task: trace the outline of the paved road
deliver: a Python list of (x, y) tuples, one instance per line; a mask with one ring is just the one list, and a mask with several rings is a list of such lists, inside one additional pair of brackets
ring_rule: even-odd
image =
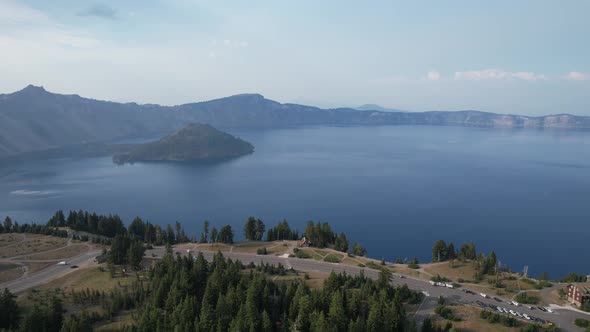
[[(502, 298), (500, 303), (492, 298), (483, 298), (477, 294), (469, 294), (460, 289), (454, 289), (432, 286), (429, 282), (415, 278), (395, 276), (392, 282), (395, 286), (406, 284), (409, 288), (427, 293), (428, 297), (423, 307), (418, 310), (417, 317), (421, 321), (427, 313), (432, 311), (438, 297), (442, 296), (449, 300), (469, 305), (477, 306), (476, 301), (503, 307), (534, 316), (553, 322), (564, 331), (580, 331), (572, 322), (577, 318), (590, 319), (590, 315), (569, 310), (555, 310), (555, 313), (546, 313), (537, 309), (531, 310), (522, 306), (517, 308), (509, 304), (507, 300)], [(304, 272), (314, 272), (329, 273), (333, 271), (337, 273), (345, 272), (351, 275), (358, 275), (363, 271), (364, 275), (373, 279), (377, 278), (379, 272), (371, 269), (339, 264), (316, 261), (308, 259), (301, 259), (275, 256), (271, 255), (258, 255), (245, 253), (225, 252), (224, 256), (235, 260), (239, 260), (246, 264), (252, 263), (257, 264), (261, 263), (278, 264)], [(85, 265), (91, 263), (96, 256), (101, 252), (97, 250), (93, 250), (68, 260), (69, 265), (64, 266), (56, 265), (7, 283), (0, 284), (0, 289), (7, 288), (14, 293), (19, 293), (29, 288), (41, 285), (74, 271), (70, 265)], [(158, 257), (162, 257), (165, 251), (164, 247), (146, 251), (146, 256), (150, 257), (152, 253)], [(201, 251), (206, 259), (211, 260), (215, 252), (207, 251)], [(178, 252), (183, 255), (187, 252)]]
[[(544, 312), (535, 308), (531, 310), (523, 306), (516, 307), (508, 303), (508, 299), (500, 299), (501, 302), (497, 301), (492, 298), (482, 298), (479, 293), (471, 294), (466, 293), (461, 289), (452, 289), (444, 287), (432, 286), (429, 282), (419, 279), (408, 277), (400, 278), (397, 274), (391, 282), (395, 285), (400, 285), (407, 284), (409, 288), (428, 293), (430, 297), (437, 299), (440, 295), (451, 301), (479, 307), (476, 301), (502, 307), (543, 319), (552, 322), (564, 331), (581, 331), (573, 322), (577, 318), (590, 319), (590, 313), (589, 315), (569, 310), (557, 310), (553, 313)], [(345, 272), (351, 275), (359, 275), (362, 269), (365, 276), (376, 279), (379, 272), (368, 268), (361, 268), (353, 266), (316, 261), (309, 259), (288, 258), (271, 255), (258, 255), (245, 253), (225, 252), (222, 254), (228, 258), (240, 260), (245, 264), (253, 263), (256, 264), (262, 263), (281, 264), (289, 268), (305, 272), (316, 272), (329, 273), (333, 271), (337, 273)], [(424, 308), (417, 313), (421, 316), (425, 314), (424, 310), (432, 310), (433, 303), (430, 299)], [(164, 253), (164, 248), (156, 248), (149, 252), (161, 257)], [(207, 260), (211, 260), (215, 252), (207, 251), (201, 251)], [(181, 254), (186, 254), (186, 252), (177, 252)]]
[(84, 265), (92, 262), (96, 256), (100, 255), (101, 251), (93, 250), (67, 260), (69, 265), (54, 265), (23, 277), (6, 283), (0, 284), (0, 289), (8, 288), (13, 293), (18, 293), (30, 288), (38, 286), (49, 282), (76, 270), (71, 268), (72, 265)]

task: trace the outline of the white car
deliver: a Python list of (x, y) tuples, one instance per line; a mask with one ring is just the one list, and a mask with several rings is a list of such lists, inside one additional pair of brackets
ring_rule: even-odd
[(521, 305), (516, 301), (512, 301), (512, 304), (518, 307), (519, 306)]
[(480, 293), (480, 296), (484, 298), (485, 298), (489, 297), (484, 293)]
[(527, 319), (527, 320), (531, 320), (530, 315), (529, 317), (526, 313), (522, 315), (524, 316), (523, 317)]
[(547, 307), (548, 308), (544, 308), (548, 311), (546, 312), (553, 313), (554, 311), (552, 309)]
[(448, 288), (452, 289), (455, 287), (451, 284), (447, 283), (444, 285)]
[(433, 281), (430, 281), (430, 283), (433, 287), (434, 286), (437, 284)]
[(62, 261), (57, 264), (58, 265), (67, 265), (67, 262), (66, 261)]

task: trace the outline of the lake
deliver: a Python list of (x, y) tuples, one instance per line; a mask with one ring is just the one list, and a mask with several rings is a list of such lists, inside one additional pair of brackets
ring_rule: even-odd
[(339, 232), (344, 231), (351, 241), (358, 241), (366, 247), (370, 256), (389, 260), (417, 257), (421, 262), (430, 261), (432, 244), (438, 239), (453, 241), (457, 249), (462, 242), (474, 241), (478, 249), (487, 253), (493, 249), (502, 263), (517, 271), (528, 265), (530, 274), (537, 275), (546, 270), (551, 278), (563, 277), (568, 271), (590, 274), (590, 133), (523, 130), (511, 131), (454, 127), (387, 126), (379, 127), (321, 127), (231, 132), (253, 143), (256, 149), (254, 154), (215, 165), (160, 163), (117, 166), (110, 157), (48, 160), (0, 166), (0, 215), (9, 215), (20, 222), (45, 222), (57, 210), (83, 209), (104, 213), (118, 213), (127, 223), (136, 215), (159, 224), (181, 222), (189, 234), (199, 234), (203, 220), (208, 220), (219, 229), (222, 224), (232, 224), (238, 239), (242, 238), (242, 226), (249, 215), (261, 218), (268, 227), (285, 218), (302, 232), (308, 219), (327, 221)]

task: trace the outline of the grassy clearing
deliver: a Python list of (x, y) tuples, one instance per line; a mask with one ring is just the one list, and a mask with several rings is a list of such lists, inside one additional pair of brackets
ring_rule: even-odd
[[(8, 247), (4, 247), (0, 248), (0, 258), (10, 258), (25, 255), (37, 253), (60, 248), (66, 246), (68, 240), (65, 238), (61, 238), (49, 236), (34, 236), (27, 233), (27, 238), (25, 242), (22, 242), (12, 246)], [(30, 239), (28, 238), (33, 237)]]
[(10, 233), (8, 234), (0, 234), (0, 247), (2, 247), (14, 244), (19, 242), (23, 240), (25, 235), (21, 234)]
[(426, 273), (433, 275), (438, 275), (446, 277), (454, 281), (458, 281), (459, 279), (468, 280), (472, 280), (476, 272), (476, 268), (472, 264), (471, 262), (465, 262), (455, 261), (453, 262), (446, 262), (427, 264), (423, 264), (423, 268)]
[(2, 283), (10, 281), (17, 279), (23, 275), (24, 271), (22, 267), (16, 264), (7, 264), (1, 263), (0, 266), (0, 283)]
[(88, 247), (85, 245), (73, 245), (65, 247), (53, 251), (24, 256), (22, 259), (27, 260), (56, 260), (68, 258), (77, 256), (88, 251)]
[(107, 268), (98, 266), (85, 269), (80, 269), (76, 271), (41, 286), (40, 289), (49, 289), (60, 288), (66, 291), (76, 290), (76, 291), (88, 289), (101, 291), (104, 290), (109, 290), (117, 287), (130, 285), (135, 278), (133, 275), (122, 277), (111, 278), (111, 275)]
[(342, 255), (332, 254), (328, 254), (328, 255), (324, 257), (323, 261), (331, 263), (340, 263), (342, 259)]
[[(453, 313), (461, 318), (461, 322), (452, 322), (455, 329), (459, 331), (496, 332), (515, 332), (520, 331), (520, 328), (512, 328), (506, 327), (500, 324), (492, 324), (480, 317), (481, 309), (469, 306), (453, 306)], [(437, 316), (436, 319), (437, 325), (442, 326), (447, 322), (443, 319)]]

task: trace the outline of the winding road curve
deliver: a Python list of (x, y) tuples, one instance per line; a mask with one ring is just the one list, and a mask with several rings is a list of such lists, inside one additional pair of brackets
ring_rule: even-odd
[[(590, 313), (583, 313), (565, 309), (555, 309), (553, 313), (543, 312), (537, 309), (531, 310), (521, 305), (517, 308), (512, 305), (508, 304), (508, 299), (502, 299), (501, 303), (491, 298), (483, 298), (476, 292), (469, 294), (460, 289), (454, 289), (432, 286), (428, 281), (407, 277), (402, 278), (396, 274), (391, 282), (395, 285), (401, 285), (405, 284), (411, 289), (428, 294), (425, 308), (432, 310), (435, 303), (431, 298), (436, 299), (441, 296), (451, 301), (479, 307), (476, 301), (507, 308), (552, 322), (563, 331), (579, 331), (580, 329), (573, 323), (576, 318), (590, 319)], [(271, 255), (261, 255), (231, 252), (223, 252), (225, 257), (241, 261), (245, 264), (253, 263), (257, 264), (261, 263), (280, 264), (302, 272), (314, 272), (329, 273), (333, 271), (337, 273), (345, 272), (351, 275), (358, 275), (363, 271), (364, 275), (374, 279), (378, 277), (379, 271), (342, 264), (317, 261), (306, 259), (290, 258)], [(201, 251), (207, 260), (211, 260), (216, 252), (208, 251)], [(151, 251), (157, 256), (164, 255), (164, 249), (157, 248)], [(416, 316), (425, 316), (425, 312), (420, 309)], [(186, 252), (177, 253), (186, 254)], [(424, 317), (415, 317), (419, 319)]]
[(84, 266), (92, 263), (96, 256), (100, 255), (101, 251), (97, 250), (91, 250), (80, 255), (67, 259), (68, 265), (54, 265), (33, 273), (24, 276), (15, 280), (6, 283), (0, 284), (0, 289), (8, 288), (13, 293), (19, 293), (29, 288), (36, 287), (49, 282), (76, 270), (71, 268), (73, 265)]
[[(377, 279), (379, 272), (375, 270), (336, 263), (330, 263), (318, 261), (269, 255), (259, 255), (247, 253), (223, 252), (225, 257), (240, 261), (245, 264), (253, 263), (258, 264), (262, 263), (279, 264), (303, 272), (312, 272), (329, 273), (333, 271), (337, 273), (346, 273), (350, 275), (358, 275), (362, 272), (366, 277)], [(401, 277), (396, 274), (391, 282), (395, 285), (406, 285), (411, 289), (423, 292), (428, 295), (425, 301), (425, 305), (416, 315), (416, 319), (422, 319), (431, 311), (436, 299), (440, 296), (452, 301), (468, 305), (477, 306), (476, 301), (511, 309), (507, 299), (502, 299), (501, 303), (491, 298), (484, 298), (476, 294), (469, 294), (460, 289), (454, 289), (432, 286), (428, 281), (407, 277)], [(69, 265), (54, 265), (34, 273), (0, 285), (0, 289), (7, 288), (14, 293), (19, 293), (27, 289), (47, 283), (76, 270), (70, 267), (75, 264), (81, 267), (93, 264), (94, 258), (100, 254), (100, 250), (92, 250), (67, 260)], [(520, 305), (517, 311), (541, 318), (554, 323), (564, 331), (579, 331), (573, 322), (577, 318), (590, 319), (590, 314), (564, 309), (555, 309), (554, 313), (543, 312), (537, 309), (532, 310)], [(146, 252), (146, 257), (162, 257), (166, 249), (160, 246)], [(210, 251), (201, 251), (207, 260), (211, 260), (216, 252)], [(186, 250), (176, 252), (180, 254), (186, 254)]]

